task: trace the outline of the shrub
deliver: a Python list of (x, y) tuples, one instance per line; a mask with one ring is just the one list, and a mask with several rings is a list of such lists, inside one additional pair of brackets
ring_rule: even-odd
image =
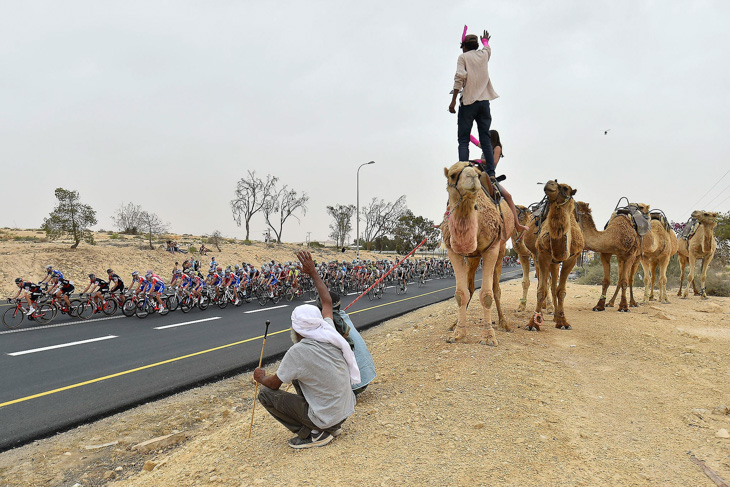
[(190, 246), (189, 248), (189, 252), (191, 253), (195, 253), (198, 252), (198, 248), (195, 246)]
[(325, 248), (325, 245), (321, 244), (320, 242), (314, 241), (310, 241), (309, 246), (313, 248)]
[(120, 237), (118, 233), (112, 233), (109, 238), (112, 240), (116, 240), (121, 238)]
[(244, 240), (241, 242), (245, 245), (249, 245), (248, 246), (252, 245), (252, 241), (248, 239)]

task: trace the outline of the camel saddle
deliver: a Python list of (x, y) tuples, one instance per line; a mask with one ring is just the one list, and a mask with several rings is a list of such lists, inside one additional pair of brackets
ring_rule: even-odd
[(672, 228), (669, 221), (663, 211), (659, 209), (655, 209), (650, 211), (650, 220), (656, 220), (660, 222), (667, 232)]
[(528, 210), (532, 215), (532, 220), (535, 221), (536, 230), (536, 234), (539, 234), (542, 224), (547, 218), (549, 207), (548, 200), (546, 196), (539, 202), (533, 203), (528, 206)]
[(637, 206), (629, 204), (628, 206), (616, 208), (614, 213), (604, 227), (604, 231), (612, 219), (620, 215), (627, 217), (631, 222), (635, 230), (640, 237), (642, 237), (650, 231), (651, 227), (649, 215), (641, 212)]
[(678, 236), (681, 240), (682, 239), (689, 241), (695, 234), (700, 225), (699, 221), (695, 217), (691, 217), (685, 224)]

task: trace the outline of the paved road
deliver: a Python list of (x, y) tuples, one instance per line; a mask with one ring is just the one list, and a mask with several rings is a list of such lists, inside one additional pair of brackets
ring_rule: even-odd
[[(222, 310), (212, 306), (203, 312), (196, 309), (187, 314), (176, 312), (164, 316), (152, 315), (143, 320), (118, 316), (104, 319), (61, 323), (57, 325), (0, 334), (0, 367), (4, 372), (0, 377), (0, 452), (34, 440), (197, 385), (251, 369), (258, 363), (265, 320), (271, 321), (264, 359), (270, 362), (279, 358), (292, 345), (288, 333), (291, 309), (304, 301), (294, 301), (260, 307), (255, 302)], [(454, 279), (430, 280), (423, 289), (411, 284), (406, 295), (397, 295), (391, 287), (380, 300), (370, 301), (365, 296), (348, 310), (356, 327), (362, 330), (399, 315), (453, 297)], [(521, 277), (521, 268), (504, 268), (503, 280)], [(357, 297), (353, 295), (343, 298), (343, 308)]]

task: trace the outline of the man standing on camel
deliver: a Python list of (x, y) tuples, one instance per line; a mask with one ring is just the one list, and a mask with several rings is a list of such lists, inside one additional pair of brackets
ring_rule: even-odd
[[(457, 97), (461, 90), (461, 96), (457, 120), (458, 128), (458, 149), (459, 161), (469, 161), (469, 148), (472, 127), (475, 121), (478, 129), (480, 146), (483, 152), (483, 159), (475, 165), (489, 177), (493, 185), (497, 185), (495, 177), (495, 162), (490, 133), (491, 119), (490, 101), (500, 96), (493, 89), (488, 68), (488, 63), (491, 56), (491, 49), (489, 45), (490, 35), (485, 29), (481, 41), (483, 47), (479, 50), (479, 38), (475, 35), (466, 35), (466, 25), (461, 43), (462, 53), (458, 58), (451, 103), (448, 109), (450, 113), (456, 113), (455, 107)], [(516, 210), (510, 194), (498, 185), (515, 218), (515, 226), (518, 231), (523, 231), (528, 228), (519, 223)], [(492, 193), (491, 185), (483, 182), (484, 186)]]

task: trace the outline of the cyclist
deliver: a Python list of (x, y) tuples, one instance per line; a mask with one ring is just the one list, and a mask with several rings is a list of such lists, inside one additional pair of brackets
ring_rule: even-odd
[(137, 286), (137, 290), (134, 294), (138, 293), (142, 288), (145, 282), (144, 278), (140, 276), (138, 271), (134, 271), (132, 274), (132, 281), (129, 287), (127, 288), (130, 295), (130, 297), (133, 293), (133, 289), (136, 284)]
[(240, 300), (238, 296), (238, 290), (240, 286), (240, 278), (228, 268), (224, 271), (224, 276), (222, 280), (221, 287), (223, 289), (230, 287), (233, 289), (234, 301), (234, 305), (238, 306)]
[(96, 304), (96, 308), (93, 313), (95, 313), (104, 307), (106, 303), (102, 293), (106, 293), (109, 292), (109, 283), (100, 278), (96, 277), (92, 272), (87, 276), (90, 280), (88, 285), (80, 294), (81, 298), (88, 291)]
[(198, 300), (202, 297), (202, 290), (205, 283), (204, 279), (197, 275), (193, 270), (188, 271), (188, 275), (190, 278), (191, 283), (189, 288), (189, 292)]
[(154, 297), (157, 301), (160, 307), (157, 310), (159, 314), (165, 311), (165, 307), (163, 303), (161, 298), (161, 294), (165, 289), (165, 285), (161, 278), (155, 274), (151, 271), (148, 271), (145, 276), (145, 279), (147, 283), (145, 290), (150, 298)]
[(407, 282), (406, 273), (405, 269), (401, 266), (400, 266), (395, 270), (397, 285), (402, 282), (402, 286), (404, 290), (404, 293), (406, 289), (407, 291)]
[(273, 268), (271, 268), (264, 277), (264, 284), (268, 289), (270, 298), (273, 298), (274, 287), (278, 282), (275, 274)]
[(47, 274), (44, 278), (39, 284), (43, 284), (47, 282), (50, 282), (51, 278), (55, 276), (59, 279), (63, 279), (64, 277), (62, 273), (58, 270), (54, 270), (52, 266), (47, 264), (46, 268)]
[(62, 311), (67, 312), (71, 307), (69, 297), (73, 292), (75, 288), (72, 282), (64, 278), (60, 278), (56, 275), (53, 275), (50, 280), (51, 288), (48, 294), (64, 300), (67, 309), (62, 309)]
[(24, 281), (22, 278), (18, 277), (15, 282), (19, 289), (15, 296), (11, 299), (18, 299), (22, 292), (30, 309), (25, 314), (30, 317), (35, 310), (35, 301), (42, 295), (42, 291), (40, 285), (28, 281)]
[(125, 298), (124, 292), (125, 286), (123, 281), (120, 276), (114, 273), (114, 272), (111, 268), (107, 269), (107, 273), (109, 280), (109, 293), (119, 292), (120, 294), (121, 304), (123, 305)]

